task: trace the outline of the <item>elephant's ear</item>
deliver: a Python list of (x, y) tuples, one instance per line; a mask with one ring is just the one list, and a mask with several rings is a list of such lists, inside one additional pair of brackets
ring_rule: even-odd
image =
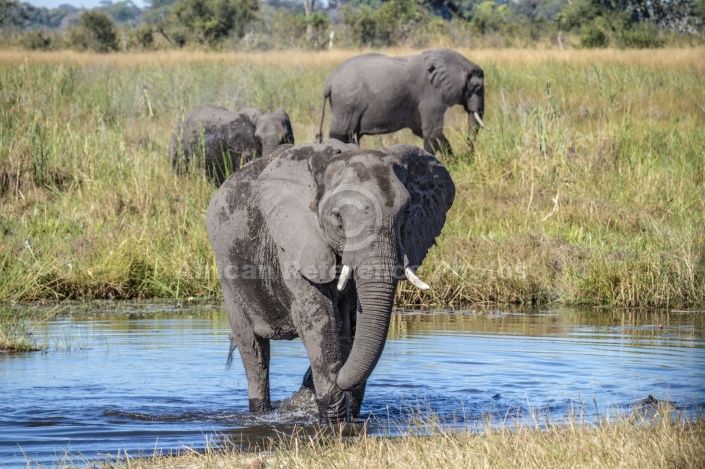
[(274, 113), (288, 120), (290, 119), (287, 113), (283, 109), (279, 108), (274, 111)]
[(279, 108), (273, 113), (280, 119), (284, 126), (286, 130), (286, 139), (289, 143), (294, 144), (295, 142), (293, 131), (290, 118), (288, 114), (283, 109)]
[(257, 120), (264, 112), (258, 109), (254, 108), (243, 108), (238, 111), (238, 113), (246, 116), (252, 121), (253, 125), (255, 125), (257, 121)]
[(450, 105), (461, 104), (468, 74), (461, 63), (466, 60), (461, 56), (457, 52), (445, 49), (428, 50), (422, 54), (426, 73), (432, 85), (440, 91), (445, 102)]
[(281, 267), (284, 269), (293, 268), (310, 280), (317, 283), (327, 283), (335, 278), (336, 257), (334, 252), (320, 234), (316, 200), (317, 189), (309, 164), (313, 156), (331, 156), (341, 151), (331, 146), (314, 144), (289, 147), (277, 153), (257, 179), (256, 187), (257, 204), (274, 241), (284, 252), (286, 256), (294, 265)]
[(395, 145), (385, 150), (397, 156), (404, 183), (410, 195), (410, 202), (404, 223), (401, 228), (401, 240), (409, 261), (409, 265), (416, 267), (421, 264), (431, 246), (435, 245), (435, 239), (439, 236), (446, 221), (446, 214), (453, 204), (455, 193), (455, 186), (446, 168), (432, 155), (416, 146), (408, 145)]

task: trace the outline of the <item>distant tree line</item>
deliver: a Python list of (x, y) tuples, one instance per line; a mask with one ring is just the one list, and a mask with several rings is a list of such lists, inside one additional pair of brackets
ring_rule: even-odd
[(705, 0), (330, 0), (325, 4), (311, 0), (149, 0), (144, 10), (129, 0), (115, 2), (104, 0), (96, 9), (84, 10), (65, 5), (54, 9), (38, 8), (17, 0), (0, 0), (0, 39), (2, 43), (33, 49), (75, 48), (105, 52), (123, 50), (182, 47), (221, 49), (323, 48), (328, 46), (333, 32), (335, 47), (381, 47), (403, 45), (422, 47), (437, 42), (463, 47), (533, 46), (549, 42), (561, 47), (658, 47), (668, 44), (702, 44), (705, 31)]

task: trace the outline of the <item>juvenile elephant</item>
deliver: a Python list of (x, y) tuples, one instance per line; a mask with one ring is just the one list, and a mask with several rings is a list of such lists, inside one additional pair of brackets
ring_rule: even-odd
[(332, 114), (329, 137), (346, 142), (359, 142), (360, 136), (389, 133), (405, 128), (410, 128), (414, 134), (424, 139), (424, 149), (432, 153), (441, 151), (451, 153), (451, 147), (443, 133), (444, 115), (447, 109), (455, 105), (463, 105), (468, 114), (468, 138), (475, 136), (478, 126), (484, 126), (482, 119), (484, 112), (484, 74), (481, 68), (453, 50), (436, 48), (417, 55), (401, 57), (391, 57), (375, 53), (365, 54), (351, 58), (334, 69), (325, 84), (318, 138), (321, 142), (326, 100), (329, 99)]
[(397, 282), (405, 278), (421, 289), (429, 288), (414, 274), (440, 233), (454, 199), (455, 187), (448, 172), (434, 156), (412, 145), (398, 145), (378, 150), (366, 150), (332, 140), (325, 143), (281, 147), (273, 154), (245, 166), (224, 182), (211, 200), (207, 213), (207, 231), (215, 253), (225, 304), (247, 377), (250, 412), (270, 411), (269, 372), (270, 340), (301, 338), (311, 363), (303, 384), (315, 389), (321, 422), (332, 422), (358, 417), (367, 380), (379, 359), (385, 344)]
[(246, 108), (236, 112), (215, 105), (206, 104), (197, 106), (188, 112), (177, 126), (168, 145), (168, 153), (171, 159), (173, 169), (180, 174), (198, 157), (198, 164), (203, 164), (208, 177), (217, 187), (226, 179), (228, 175), (250, 161), (261, 156), (270, 154), (279, 144), (294, 143), (294, 136), (289, 118), (285, 111), (280, 109), (272, 113), (262, 111), (252, 108)]

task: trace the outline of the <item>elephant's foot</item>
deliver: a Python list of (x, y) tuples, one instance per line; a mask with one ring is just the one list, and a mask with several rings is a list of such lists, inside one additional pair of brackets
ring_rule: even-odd
[(316, 393), (315, 388), (312, 371), (311, 367), (309, 366), (303, 378), (302, 384), (300, 390), (306, 389), (314, 393), (315, 394)]
[(355, 419), (359, 418), (362, 402), (362, 399), (357, 396), (355, 392), (349, 392), (347, 397), (348, 399), (348, 403), (351, 419)]
[(273, 410), (271, 403), (269, 399), (265, 399), (251, 398), (249, 401), (249, 411), (252, 413), (258, 413), (269, 412)]
[(301, 412), (302, 411), (313, 415), (318, 412), (318, 408), (315, 393), (311, 390), (302, 386), (302, 388), (294, 393), (289, 397), (282, 400), (279, 409), (280, 411), (297, 412)]
[(350, 414), (351, 419), (355, 419), (359, 418), (361, 408), (365, 393), (366, 387), (366, 381), (360, 385), (351, 389), (346, 392), (347, 396), (348, 406)]
[(321, 424), (329, 425), (347, 421), (347, 402), (346, 393), (341, 391), (342, 392), (327, 395), (317, 399), (317, 403), (319, 412), (319, 420)]

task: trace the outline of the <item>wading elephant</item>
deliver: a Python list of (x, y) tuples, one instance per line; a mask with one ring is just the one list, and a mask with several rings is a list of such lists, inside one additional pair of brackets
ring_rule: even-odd
[(398, 145), (370, 151), (329, 139), (326, 143), (280, 147), (271, 155), (248, 164), (225, 181), (213, 197), (207, 211), (207, 231), (215, 253), (225, 305), (229, 315), (234, 340), (242, 359), (248, 382), (250, 412), (270, 411), (269, 372), (270, 340), (301, 338), (311, 364), (303, 385), (314, 388), (321, 422), (335, 422), (358, 417), (366, 383), (380, 357), (386, 340), (397, 282), (405, 278), (421, 289), (429, 288), (414, 274), (441, 231), (455, 195), (455, 187), (445, 167), (432, 155), (412, 145)]
[(281, 109), (271, 113), (251, 108), (246, 108), (236, 112), (214, 105), (207, 104), (197, 106), (188, 112), (177, 126), (168, 145), (168, 153), (171, 160), (173, 170), (180, 174), (191, 164), (204, 165), (207, 176), (218, 187), (228, 175), (250, 161), (261, 156), (270, 154), (279, 144), (294, 143), (294, 136), (288, 115)]
[(326, 101), (330, 100), (331, 114), (330, 137), (345, 142), (359, 142), (360, 136), (389, 133), (405, 128), (410, 128), (414, 134), (424, 139), (424, 149), (430, 152), (451, 152), (451, 147), (443, 133), (444, 115), (447, 109), (455, 105), (463, 105), (468, 114), (468, 139), (473, 138), (479, 126), (483, 126), (482, 118), (484, 113), (484, 75), (482, 69), (457, 52), (447, 49), (434, 49), (414, 56), (394, 57), (373, 53), (356, 56), (339, 65), (330, 75), (325, 85), (318, 136), (318, 141), (322, 141), (322, 131)]

